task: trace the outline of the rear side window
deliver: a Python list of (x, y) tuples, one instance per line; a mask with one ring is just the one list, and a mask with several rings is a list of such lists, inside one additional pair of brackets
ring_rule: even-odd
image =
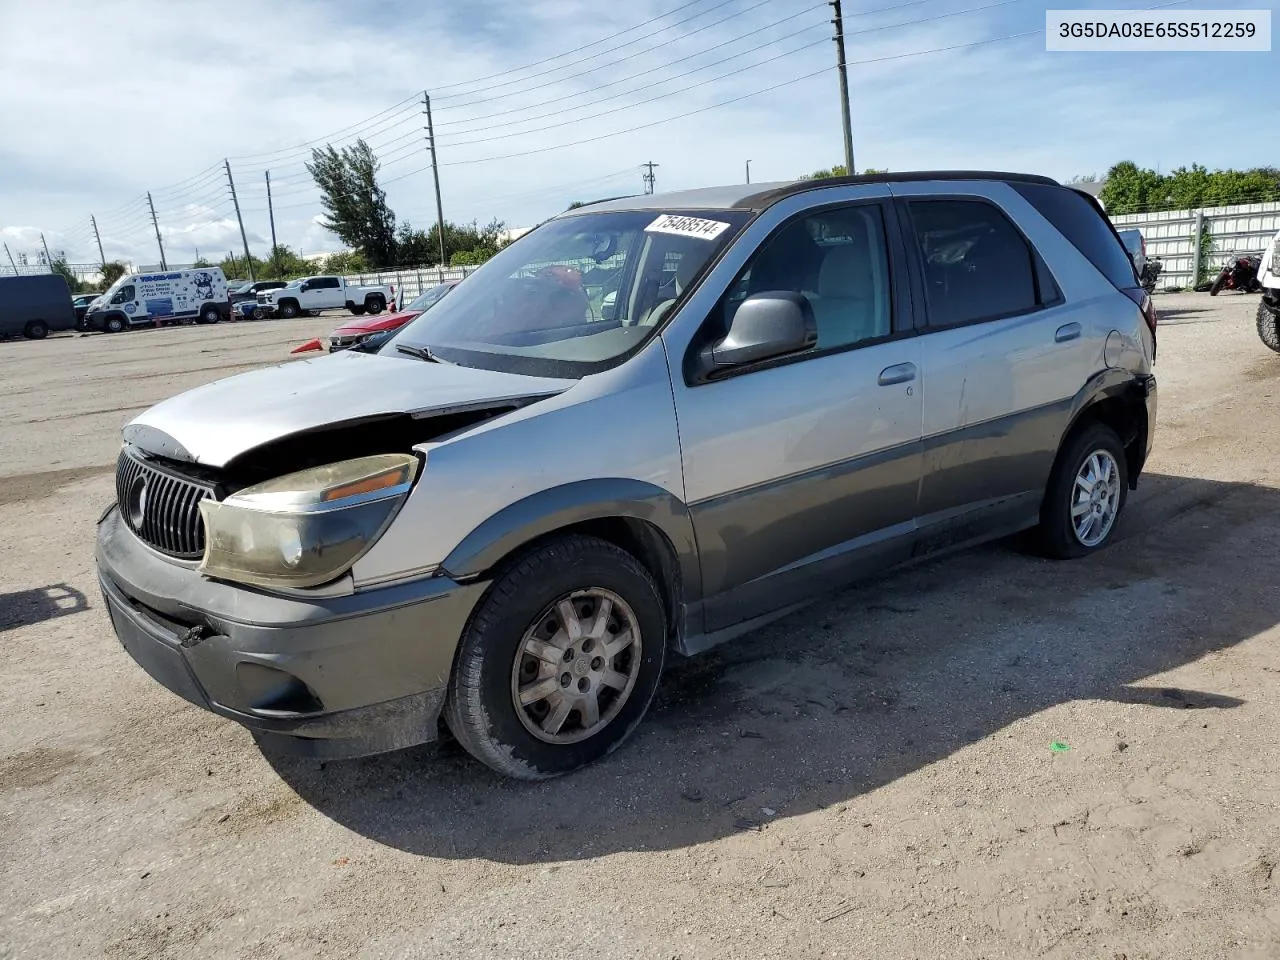
[(327, 278), (323, 278), (315, 285), (319, 288), (330, 289), (337, 289), (340, 285), (338, 278), (334, 277), (329, 277)]
[(1037, 289), (1052, 279), (1042, 277), (1038, 258), (1017, 228), (995, 206), (978, 200), (914, 200), (908, 206), (923, 269), (930, 327), (953, 326), (1028, 312), (1056, 298), (1056, 289), (1045, 289), (1043, 297)]
[(1029, 183), (1014, 182), (1010, 184), (1051, 223), (1118, 289), (1132, 288), (1138, 285), (1132, 261), (1118, 236), (1104, 216), (1089, 200), (1078, 192), (1069, 188)]

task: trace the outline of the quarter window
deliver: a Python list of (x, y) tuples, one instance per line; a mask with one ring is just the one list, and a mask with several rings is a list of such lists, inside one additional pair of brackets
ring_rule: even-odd
[(893, 331), (888, 261), (883, 219), (879, 205), (865, 204), (818, 212), (789, 222), (763, 244), (729, 290), (724, 313), (726, 330), (737, 307), (749, 295), (771, 291), (788, 291), (803, 295), (812, 306), (818, 329), (817, 351), (834, 350), (887, 336)]
[[(1027, 242), (1010, 220), (991, 204), (965, 200), (935, 200), (910, 202), (911, 221), (923, 268), (930, 327), (944, 327), (1024, 313), (1056, 298), (1056, 288), (1038, 296), (1038, 259)], [(1040, 285), (1051, 284), (1046, 271)]]

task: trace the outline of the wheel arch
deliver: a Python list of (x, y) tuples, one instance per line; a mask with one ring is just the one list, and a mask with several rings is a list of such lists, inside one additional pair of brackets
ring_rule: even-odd
[(628, 551), (647, 568), (659, 585), (668, 617), (669, 639), (674, 645), (682, 622), (683, 604), (701, 598), (701, 576), (691, 515), (686, 505), (667, 490), (647, 482), (627, 479), (596, 479), (563, 485), (534, 494), (501, 510), (466, 536), (441, 564), (442, 571), (454, 579), (489, 578), (517, 556), (553, 538), (580, 533), (597, 537)]
[(1130, 489), (1135, 489), (1145, 461), (1151, 427), (1142, 379), (1125, 370), (1109, 369), (1095, 375), (1075, 397), (1067, 427), (1059, 443), (1051, 476), (1059, 469), (1061, 459), (1071, 440), (1091, 423), (1103, 423), (1115, 431), (1124, 449)]

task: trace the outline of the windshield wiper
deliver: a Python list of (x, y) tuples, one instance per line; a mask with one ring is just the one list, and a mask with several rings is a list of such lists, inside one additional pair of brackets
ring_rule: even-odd
[(435, 354), (434, 354), (429, 347), (407, 344), (397, 344), (396, 349), (401, 352), (425, 361), (437, 363), (450, 363)]

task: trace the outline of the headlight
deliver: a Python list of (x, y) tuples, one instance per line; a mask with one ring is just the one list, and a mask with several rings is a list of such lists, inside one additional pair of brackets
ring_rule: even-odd
[(255, 585), (304, 587), (322, 584), (342, 574), (377, 540), (407, 496), (419, 469), (419, 459), (411, 454), (388, 454), (340, 462), (298, 472), (244, 489), (222, 501), (202, 500), (200, 506), (206, 534), (206, 547), (199, 571), (206, 575)]

